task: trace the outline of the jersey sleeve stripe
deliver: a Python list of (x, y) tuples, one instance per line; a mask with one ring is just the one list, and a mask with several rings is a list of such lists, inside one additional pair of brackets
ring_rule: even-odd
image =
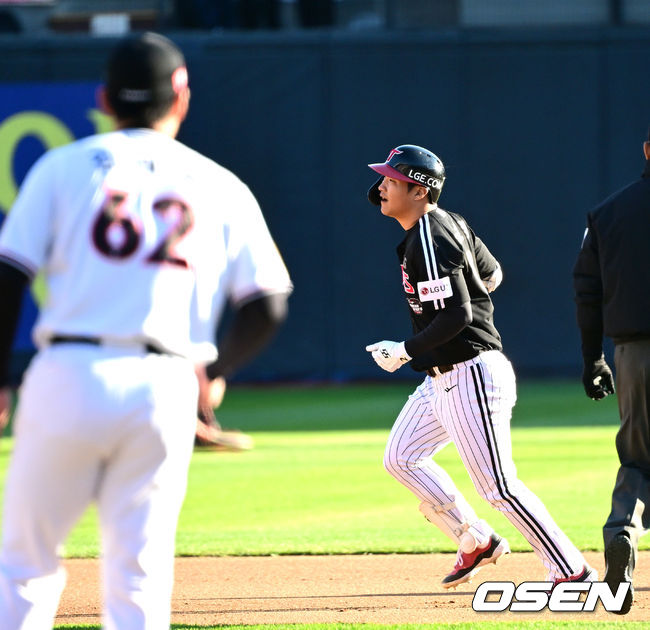
[(38, 271), (31, 262), (28, 261), (23, 257), (9, 250), (5, 249), (5, 250), (0, 251), (0, 262), (8, 264), (27, 276), (30, 280), (34, 278)]
[(433, 273), (436, 280), (440, 279), (439, 278), (435, 253), (431, 231), (431, 227), (430, 222), (426, 216), (422, 218), (426, 223), (426, 230), (427, 242), (431, 258), (432, 264)]
[(419, 219), (420, 234), (422, 249), (427, 271), (428, 279), (431, 280), (433, 279), (431, 268), (431, 264), (430, 259), (428, 255), (428, 248), (425, 235), (424, 220), (424, 216)]
[[(438, 280), (439, 276), (431, 231), (431, 226), (426, 213), (420, 220), (420, 234), (422, 243), (422, 247), (427, 268), (428, 276), (430, 281), (434, 279)], [(444, 307), (444, 299), (433, 300), (433, 305), (436, 310)]]

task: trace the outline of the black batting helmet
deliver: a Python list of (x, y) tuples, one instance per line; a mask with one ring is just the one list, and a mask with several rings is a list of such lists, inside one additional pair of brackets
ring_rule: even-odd
[(392, 149), (384, 163), (368, 164), (370, 168), (382, 175), (368, 191), (368, 200), (379, 207), (380, 201), (379, 186), (384, 176), (395, 179), (423, 186), (428, 189), (430, 203), (437, 203), (445, 178), (445, 171), (444, 166), (440, 159), (430, 151), (422, 147), (406, 144)]

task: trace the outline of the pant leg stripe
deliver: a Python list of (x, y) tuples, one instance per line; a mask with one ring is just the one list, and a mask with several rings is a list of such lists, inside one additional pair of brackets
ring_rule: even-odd
[[(452, 391), (457, 392), (454, 397), (454, 408), (456, 416), (462, 418), (473, 418), (478, 424), (479, 420), (474, 407), (470, 405), (468, 395), (471, 389), (472, 375), (468, 369), (463, 377), (462, 386), (455, 389)], [(475, 435), (469, 430), (469, 435), (475, 440), (476, 448), (476, 452), (471, 451), (475, 458), (476, 464), (472, 471), (477, 477), (477, 482), (479, 473), (483, 481), (483, 486), (487, 486), (488, 482), (484, 470), (486, 468), (493, 468), (488, 460), (490, 459), (487, 442), (488, 437), (483, 431), (479, 435)], [(521, 519), (519, 515), (513, 512), (510, 516), (512, 524), (519, 530), (527, 529), (526, 523)], [(528, 541), (535, 552), (539, 555), (545, 555), (540, 546), (538, 541)], [(466, 423), (460, 422), (459, 424), (466, 439), (468, 434), (464, 431)], [(480, 453), (480, 457), (482, 465), (478, 462), (478, 455), (475, 453)]]
[[(479, 462), (479, 455), (486, 467), (488, 464), (485, 455), (485, 450), (479, 442), (478, 436), (474, 435), (469, 425), (466, 432), (466, 423), (462, 422), (458, 422), (458, 431), (462, 432), (464, 440), (470, 445), (469, 454), (474, 460), (474, 465), (471, 470), (478, 476), (479, 473), (486, 485), (487, 481), (483, 468)], [(468, 414), (465, 405), (465, 400), (461, 393), (467, 392), (467, 378), (465, 378), (465, 383), (461, 385), (459, 377), (456, 381), (464, 388), (458, 387), (454, 389), (455, 393), (452, 398), (453, 404), (453, 414), (451, 409), (452, 403), (448, 403), (449, 414), (458, 418), (471, 417), (472, 413)], [(476, 448), (471, 448), (470, 439), (474, 441)], [(463, 442), (459, 439), (455, 442), (458, 449), (460, 446), (458, 442)], [(460, 405), (460, 410), (457, 406)], [(467, 451), (463, 450), (464, 454)]]
[[(567, 577), (572, 574), (571, 567), (555, 544), (542, 527), (513, 494), (509, 491), (503, 470), (489, 407), (486, 403), (487, 395), (482, 373), (475, 366), (471, 366), (477, 398), (485, 431), (488, 438), (487, 444), (499, 491), (501, 495), (535, 534), (544, 546), (548, 554)], [(478, 383), (477, 374), (481, 384)]]

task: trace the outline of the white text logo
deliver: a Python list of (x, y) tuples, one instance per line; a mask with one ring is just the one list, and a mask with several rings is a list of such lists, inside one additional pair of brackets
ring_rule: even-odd
[[(620, 583), (614, 594), (605, 582), (562, 582), (553, 587), (553, 582), (524, 582), (517, 586), (511, 582), (483, 582), (476, 590), (472, 603), (473, 610), (479, 612), (500, 612), (508, 609), (513, 612), (538, 612), (546, 607), (553, 612), (590, 612), (594, 610), (599, 600), (607, 612), (620, 612), (630, 587), (630, 582)], [(587, 595), (581, 598), (582, 593)]]

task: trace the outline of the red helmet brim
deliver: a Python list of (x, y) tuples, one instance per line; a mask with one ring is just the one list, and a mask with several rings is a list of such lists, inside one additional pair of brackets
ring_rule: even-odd
[(399, 171), (389, 165), (385, 163), (378, 163), (376, 164), (369, 164), (368, 166), (375, 171), (380, 174), (387, 177), (398, 180), (416, 184), (423, 185), (415, 180), (408, 177)]

